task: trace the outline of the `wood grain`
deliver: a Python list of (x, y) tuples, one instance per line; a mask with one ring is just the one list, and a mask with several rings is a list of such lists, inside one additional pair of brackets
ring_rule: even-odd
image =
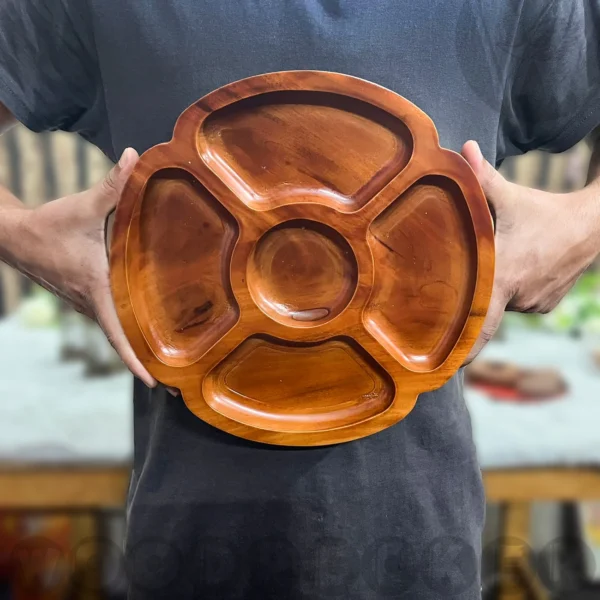
[(165, 363), (175, 367), (191, 364), (236, 323), (239, 311), (231, 290), (227, 270), (233, 247), (238, 234), (236, 222), (206, 190), (192, 177), (182, 170), (165, 170), (153, 175), (149, 181), (138, 213), (134, 215), (135, 225), (130, 236), (129, 267), (136, 275), (135, 285), (130, 288), (131, 302), (146, 340), (150, 343), (155, 354)]
[(206, 160), (240, 198), (255, 208), (273, 208), (289, 202), (308, 201), (313, 195), (321, 202), (345, 212), (359, 208), (408, 164), (413, 146), (410, 132), (401, 121), (372, 105), (346, 96), (341, 107), (339, 95), (320, 92), (274, 90), (266, 94), (250, 97), (210, 113), (199, 132), (198, 144)]
[(350, 245), (335, 230), (312, 221), (298, 220), (286, 222), (270, 230), (257, 242), (248, 264), (247, 283), (254, 302), (268, 315), (282, 323), (290, 326), (313, 325), (335, 317), (343, 311), (353, 296), (358, 281), (358, 266)]
[(440, 147), (433, 121), (405, 98), (366, 81), (335, 73), (296, 71), (262, 75), (233, 83), (197, 101), (178, 118), (172, 140), (146, 151), (125, 187), (115, 218), (110, 251), (112, 288), (119, 317), (137, 355), (160, 382), (181, 389), (186, 406), (201, 419), (234, 435), (265, 443), (302, 446), (340, 443), (375, 433), (400, 421), (411, 411), (420, 393), (440, 387), (459, 369), (480, 331), (490, 298), (494, 268), (493, 227), (486, 200), (473, 172), (460, 155)]
[[(392, 402), (394, 385), (389, 376), (350, 339), (339, 339), (303, 346), (292, 346), (274, 340), (252, 337), (247, 340), (224, 362), (208, 375), (203, 392), (207, 403), (217, 412), (248, 426), (291, 432), (324, 431), (353, 424), (378, 415), (385, 411)], [(272, 377), (271, 385), (265, 386), (265, 377)], [(336, 390), (336, 394), (325, 394), (322, 390)], [(299, 375), (303, 381), (299, 386)]]
[(474, 291), (477, 268), (476, 242), (467, 206), (458, 186), (448, 179), (437, 177), (426, 177), (412, 187), (375, 219), (370, 228), (369, 240), (376, 264), (380, 267), (376, 272), (372, 296), (365, 315), (366, 326), (380, 342), (402, 363), (414, 370), (429, 371), (440, 366), (451, 352), (459, 337), (468, 318)]

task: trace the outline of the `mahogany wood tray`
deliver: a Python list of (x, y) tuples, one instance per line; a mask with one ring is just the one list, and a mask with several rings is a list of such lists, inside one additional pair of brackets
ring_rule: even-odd
[(239, 437), (270, 444), (305, 446), (345, 442), (378, 432), (408, 416), (420, 393), (440, 387), (459, 369), (478, 335), (488, 306), (494, 274), (493, 224), (486, 200), (474, 173), (460, 155), (440, 147), (433, 120), (402, 96), (367, 81), (336, 73), (299, 71), (259, 75), (220, 88), (190, 106), (177, 121), (171, 141), (145, 151), (126, 186), (115, 215), (110, 252), (111, 280), (116, 307), (125, 332), (139, 358), (158, 381), (180, 389), (188, 409), (207, 423)]

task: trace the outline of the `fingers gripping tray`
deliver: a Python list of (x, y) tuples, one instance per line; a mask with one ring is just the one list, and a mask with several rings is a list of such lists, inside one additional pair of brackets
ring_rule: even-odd
[(188, 409), (207, 423), (239, 437), (271, 444), (306, 446), (339, 443), (367, 436), (397, 423), (412, 410), (420, 393), (440, 387), (459, 369), (480, 332), (491, 294), (494, 266), (493, 226), (486, 200), (472, 170), (460, 155), (440, 147), (434, 123), (410, 101), (372, 83), (340, 74), (304, 71), (263, 75), (233, 83), (202, 98), (179, 116), (171, 142), (153, 147), (142, 156), (124, 190), (115, 217), (110, 254), (112, 291), (122, 326), (138, 357), (158, 381), (180, 389)]

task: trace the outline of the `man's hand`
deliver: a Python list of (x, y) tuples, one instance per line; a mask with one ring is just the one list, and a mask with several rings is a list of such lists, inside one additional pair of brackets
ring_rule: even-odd
[(111, 295), (105, 233), (107, 217), (115, 208), (124, 185), (138, 159), (137, 153), (129, 147), (123, 154), (119, 162), (101, 183), (89, 190), (48, 203), (32, 210), (22, 209), (13, 211), (12, 215), (16, 223), (11, 252), (14, 265), (33, 280), (63, 299), (80, 312), (97, 321), (127, 367), (150, 387), (156, 386), (156, 382), (135, 355), (120, 326)]
[(477, 143), (470, 141), (463, 148), (462, 153), (476, 174), (495, 216), (496, 272), (491, 304), (481, 334), (467, 360), (471, 361), (492, 337), (499, 326), (505, 311), (547, 313), (557, 305), (600, 252), (600, 185), (597, 181), (582, 190), (567, 194), (555, 194), (527, 188), (507, 181), (484, 159)]

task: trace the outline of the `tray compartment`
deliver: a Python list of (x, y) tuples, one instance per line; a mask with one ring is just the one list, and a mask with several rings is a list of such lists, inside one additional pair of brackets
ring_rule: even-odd
[(357, 423), (383, 413), (394, 400), (395, 386), (389, 375), (352, 338), (342, 337), (315, 344), (293, 343), (258, 335), (249, 338), (219, 364), (205, 379), (203, 390), (205, 400), (213, 410), (237, 422), (272, 431), (307, 432), (324, 431)]
[(239, 309), (231, 290), (229, 272), (231, 254), (238, 235), (238, 228), (235, 220), (226, 210), (193, 176), (181, 169), (165, 169), (157, 172), (148, 181), (137, 218), (132, 223), (128, 245), (129, 264), (128, 281), (132, 304), (137, 320), (147, 342), (156, 356), (168, 366), (184, 366), (198, 359), (235, 324), (239, 316)]
[(365, 325), (374, 337), (402, 364), (413, 371), (426, 372), (438, 368), (450, 354), (461, 334), (468, 317), (474, 294), (477, 270), (477, 246), (467, 203), (458, 185), (450, 179), (439, 176), (428, 176), (419, 181), (387, 208), (370, 226), (369, 240), (375, 263), (375, 273), (372, 295), (364, 315)]
[(412, 154), (413, 145), (412, 136), (403, 122), (379, 108), (348, 96), (314, 91), (279, 91), (252, 97), (234, 103), (211, 114), (205, 121), (199, 133), (198, 146), (202, 158), (224, 182), (250, 207), (262, 210), (297, 202), (318, 202), (344, 212), (351, 212), (360, 208), (406, 167)]
[(292, 327), (315, 326), (329, 321), (341, 313), (351, 300), (356, 289), (358, 278), (358, 268), (355, 256), (348, 242), (337, 232), (328, 226), (309, 220), (291, 220), (274, 227), (259, 239), (249, 259), (247, 277), (249, 290), (255, 302), (265, 313), (278, 322)]

